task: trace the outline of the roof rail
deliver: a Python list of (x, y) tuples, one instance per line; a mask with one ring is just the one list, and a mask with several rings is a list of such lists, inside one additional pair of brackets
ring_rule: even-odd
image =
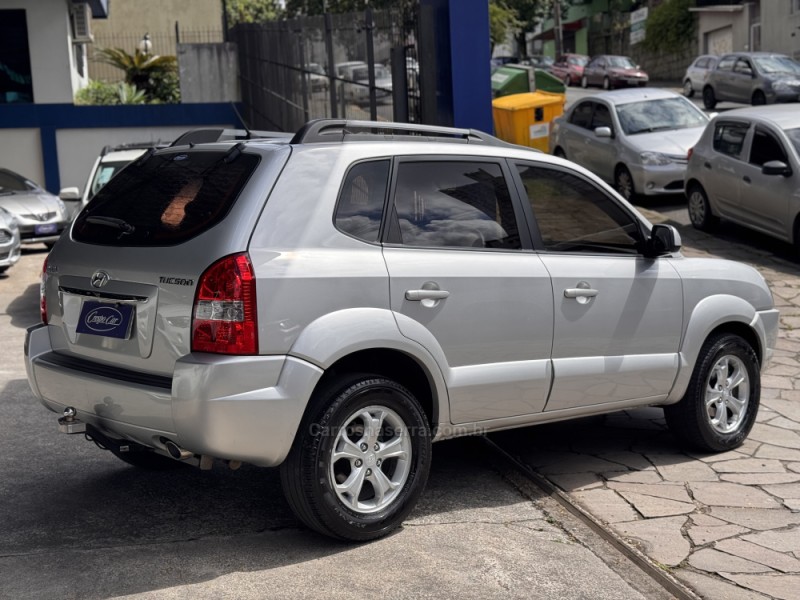
[(476, 143), (498, 146), (515, 146), (479, 130), (405, 123), (364, 121), (339, 119), (318, 119), (307, 122), (291, 139), (291, 144), (375, 140), (378, 135), (388, 140), (397, 134), (407, 141), (438, 141)]
[(194, 145), (197, 144), (224, 141), (256, 139), (265, 139), (288, 140), (292, 137), (291, 133), (268, 131), (258, 131), (239, 129), (215, 128), (201, 128), (188, 131), (178, 137), (170, 146)]

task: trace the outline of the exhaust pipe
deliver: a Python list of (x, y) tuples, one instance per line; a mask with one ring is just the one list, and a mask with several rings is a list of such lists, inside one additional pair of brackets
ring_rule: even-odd
[(194, 456), (192, 452), (186, 450), (181, 448), (171, 440), (166, 440), (164, 443), (167, 450), (171, 457), (176, 460), (186, 460)]

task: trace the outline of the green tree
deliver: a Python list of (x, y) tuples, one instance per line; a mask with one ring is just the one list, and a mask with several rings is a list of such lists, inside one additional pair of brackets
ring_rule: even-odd
[(515, 32), (515, 37), (518, 47), (523, 55), (527, 55), (527, 51), (526, 36), (528, 32), (533, 32), (541, 21), (551, 12), (553, 3), (552, 0), (504, 0), (506, 7), (514, 11), (519, 24), (518, 28)]
[(646, 36), (643, 43), (645, 48), (650, 51), (673, 52), (680, 50), (686, 47), (695, 36), (695, 15), (688, 10), (694, 3), (690, 0), (665, 0), (662, 4), (651, 10), (646, 23)]
[(509, 35), (515, 35), (521, 26), (521, 22), (518, 20), (516, 11), (507, 7), (504, 3), (498, 0), (491, 0), (489, 4), (489, 27), (491, 51), (493, 52), (494, 48), (497, 44), (502, 44), (507, 39)]
[(177, 60), (175, 56), (161, 56), (144, 53), (137, 49), (133, 55), (120, 48), (101, 48), (96, 53), (96, 60), (115, 67), (123, 71), (125, 75), (125, 82), (143, 91), (147, 100), (151, 102), (177, 102), (175, 89), (177, 85)]
[(226, 0), (226, 15), (228, 27), (232, 27), (238, 23), (257, 23), (277, 20), (283, 16), (283, 10), (277, 0)]

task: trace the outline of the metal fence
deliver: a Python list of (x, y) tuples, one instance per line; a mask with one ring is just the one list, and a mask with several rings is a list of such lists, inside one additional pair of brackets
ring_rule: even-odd
[(325, 117), (395, 121), (419, 121), (419, 70), (416, 58), (417, 10), (368, 11), (361, 13), (333, 14), (260, 24), (239, 24), (231, 30), (230, 39), (238, 44), (241, 89), (245, 123), (252, 129), (295, 131), (310, 119)]
[(133, 55), (147, 33), (151, 54), (177, 56), (177, 43), (219, 43), (223, 41), (223, 31), (218, 29), (181, 30), (176, 22), (175, 31), (150, 33), (149, 32), (101, 35), (95, 34), (93, 43), (89, 48), (88, 74), (90, 79), (111, 82), (123, 81), (124, 73), (119, 69), (107, 64), (97, 61), (94, 57), (94, 51), (100, 48), (120, 48)]

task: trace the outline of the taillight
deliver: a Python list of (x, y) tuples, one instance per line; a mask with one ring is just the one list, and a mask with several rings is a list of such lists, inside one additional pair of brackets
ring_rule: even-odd
[(251, 262), (246, 252), (225, 257), (212, 265), (204, 272), (199, 281), (193, 308), (191, 351), (226, 354), (247, 355), (258, 353), (256, 303), (256, 283)]
[(691, 159), (693, 152), (693, 147), (690, 147), (687, 153), (687, 162), (690, 158)]
[(43, 263), (40, 286), (40, 313), (41, 319), (44, 324), (48, 323), (47, 311), (46, 292), (47, 268), (48, 261), (46, 257)]

